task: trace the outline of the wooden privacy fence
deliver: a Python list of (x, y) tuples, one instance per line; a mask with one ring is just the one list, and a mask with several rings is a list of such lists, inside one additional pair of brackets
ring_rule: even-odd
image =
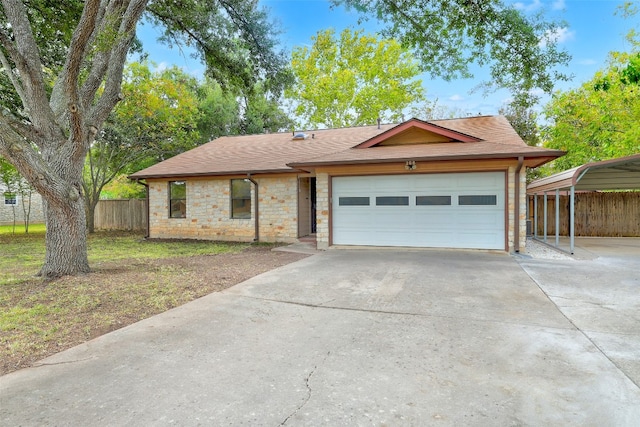
[(124, 200), (100, 200), (96, 207), (94, 219), (94, 226), (96, 230), (124, 230), (131, 231), (146, 230), (147, 224), (147, 201), (144, 199), (128, 199)]
[[(589, 193), (575, 193), (575, 236), (624, 237), (640, 237), (640, 192), (589, 192)], [(570, 197), (562, 194), (559, 198), (560, 216), (560, 235), (567, 236), (569, 232), (569, 211)], [(547, 192), (547, 236), (555, 235), (555, 192)], [(538, 212), (537, 219), (537, 235), (542, 237), (544, 230), (544, 199), (542, 195), (538, 195), (537, 208)], [(529, 219), (534, 223), (534, 207), (533, 196), (529, 196)]]

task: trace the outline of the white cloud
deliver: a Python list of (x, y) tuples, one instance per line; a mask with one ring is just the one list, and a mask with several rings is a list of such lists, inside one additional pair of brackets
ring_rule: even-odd
[(581, 65), (594, 65), (598, 63), (596, 60), (589, 58), (585, 59), (583, 59), (578, 61), (578, 64)]
[(542, 7), (542, 3), (541, 0), (533, 0), (531, 4), (526, 4), (523, 2), (517, 2), (513, 4), (514, 8), (528, 12), (530, 12), (538, 9)]
[(464, 100), (464, 99), (461, 95), (457, 94), (455, 94), (448, 98), (451, 101), (458, 102)]
[(553, 31), (547, 31), (540, 41), (540, 46), (543, 47), (549, 42), (553, 42), (561, 44), (573, 39), (575, 36), (575, 31), (570, 31), (567, 27), (558, 28)]
[(552, 9), (555, 10), (561, 10), (565, 9), (566, 5), (565, 4), (565, 0), (555, 0), (552, 4)]
[(154, 71), (161, 72), (169, 68), (170, 66), (170, 64), (165, 61), (156, 64)]

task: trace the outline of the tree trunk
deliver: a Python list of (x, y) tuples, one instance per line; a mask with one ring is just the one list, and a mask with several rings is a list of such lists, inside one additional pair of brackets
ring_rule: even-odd
[(88, 233), (95, 233), (95, 210), (98, 202), (98, 198), (94, 197), (90, 198), (85, 198), (86, 208), (87, 221), (87, 225)]
[(68, 140), (57, 144), (58, 149), (55, 153), (46, 149), (43, 154), (55, 176), (53, 184), (50, 188), (55, 191), (43, 194), (43, 200), (46, 224), (46, 244), (45, 261), (39, 275), (45, 278), (55, 278), (67, 275), (72, 275), (90, 272), (87, 252), (86, 213), (81, 184), (85, 152), (78, 151), (75, 146), (79, 143), (72, 144)]
[(46, 247), (45, 262), (38, 276), (46, 278), (53, 278), (81, 273), (86, 273), (90, 271), (88, 259), (84, 199), (80, 196), (76, 201), (71, 200), (65, 205), (53, 204), (45, 200), (44, 205), (46, 220)]

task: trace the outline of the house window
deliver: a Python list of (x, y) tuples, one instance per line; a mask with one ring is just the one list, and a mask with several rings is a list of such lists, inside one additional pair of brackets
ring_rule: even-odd
[(169, 214), (170, 218), (186, 218), (186, 181), (170, 181), (169, 184), (169, 207)]
[(6, 192), (4, 194), (4, 204), (8, 206), (16, 205), (17, 203), (17, 198), (16, 193)]
[(231, 218), (236, 219), (251, 219), (251, 182), (243, 179), (235, 179), (231, 181)]

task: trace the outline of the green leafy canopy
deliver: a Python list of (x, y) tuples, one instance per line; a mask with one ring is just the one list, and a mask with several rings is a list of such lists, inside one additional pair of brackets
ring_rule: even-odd
[(421, 81), (416, 78), (420, 72), (420, 68), (411, 54), (394, 40), (379, 40), (374, 36), (347, 29), (337, 39), (333, 30), (320, 31), (313, 39), (312, 47), (300, 47), (293, 50), (291, 64), (296, 80), (292, 88), (285, 92), (286, 96), (296, 104), (295, 112), (308, 126), (343, 127), (375, 123), (377, 117), (386, 120), (398, 120), (402, 115), (402, 110), (414, 103), (423, 100), (424, 94)]
[(535, 88), (551, 94), (556, 81), (570, 79), (568, 75), (557, 71), (567, 65), (570, 57), (566, 52), (559, 49), (553, 36), (564, 24), (544, 20), (541, 14), (529, 16), (500, 0), (331, 0), (335, 4), (353, 8), (361, 13), (364, 21), (374, 16), (385, 25), (382, 36), (398, 39), (403, 46), (412, 48), (423, 69), (434, 77), (441, 77), (447, 80), (473, 77), (470, 68), (471, 63), (490, 69), (491, 80), (481, 85), (487, 90), (507, 88), (516, 96), (526, 100)]

